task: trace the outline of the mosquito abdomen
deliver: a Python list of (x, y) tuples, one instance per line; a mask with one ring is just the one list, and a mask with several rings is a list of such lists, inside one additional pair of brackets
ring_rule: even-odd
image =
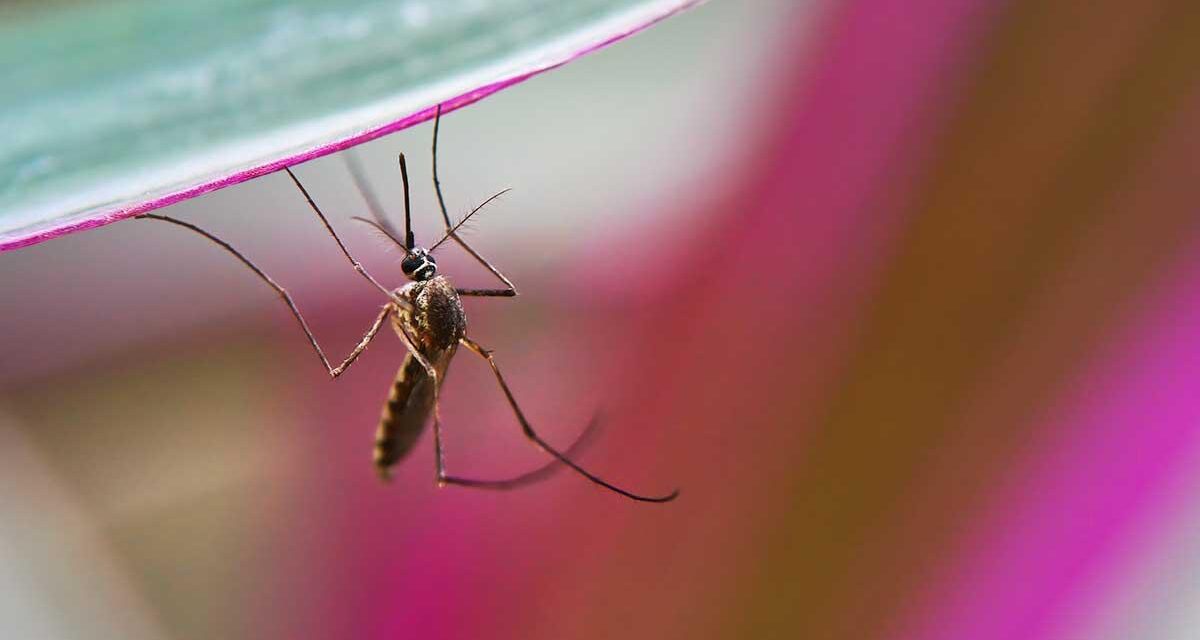
[(398, 372), (389, 397), (383, 409), (376, 436), (374, 452), (374, 464), (381, 477), (387, 480), (390, 476), (390, 470), (416, 443), (433, 408), (433, 389), (431, 380), (423, 367), (410, 353), (405, 359)]

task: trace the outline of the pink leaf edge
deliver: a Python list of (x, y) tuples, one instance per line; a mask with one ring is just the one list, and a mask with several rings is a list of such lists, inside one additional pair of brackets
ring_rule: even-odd
[[(209, 180), (154, 196), (147, 200), (96, 211), (76, 219), (61, 220), (46, 227), (35, 225), (0, 237), (0, 252), (29, 247), (61, 236), (110, 224), (234, 185), (321, 157), (415, 126), (433, 118), (437, 109), (436, 105), (353, 135)], [(678, 4), (626, 29), (557, 59), (549, 59), (532, 68), (441, 101), (442, 113), (448, 113), (476, 102), (492, 94), (540, 74), (560, 67), (574, 60), (638, 33), (676, 14), (700, 4), (706, 0), (683, 0)]]

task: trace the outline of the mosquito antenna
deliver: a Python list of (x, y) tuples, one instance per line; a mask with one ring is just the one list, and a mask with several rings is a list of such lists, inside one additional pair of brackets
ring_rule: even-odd
[(431, 252), (447, 240), (454, 236), (456, 232), (487, 204), (513, 189), (505, 188), (491, 196), (473, 209), (462, 219), (447, 231), (445, 235), (433, 245), (429, 249)]
[(404, 246), (406, 250), (412, 250), (415, 246), (415, 240), (411, 225), (409, 184), (406, 163), (404, 153), (399, 153), (399, 165), (402, 178), (404, 198), (405, 226), (405, 242)]
[(387, 217), (375, 192), (370, 186), (366, 178), (361, 162), (356, 154), (352, 151), (347, 151), (342, 156), (354, 183), (365, 201), (372, 216), (378, 224), (377, 228), (382, 227), (390, 238), (394, 239), (400, 236), (399, 232), (394, 226), (391, 220)]
[(404, 244), (388, 228), (376, 221), (358, 216), (351, 216), (352, 220), (368, 224), (395, 244), (407, 255), (408, 251)]

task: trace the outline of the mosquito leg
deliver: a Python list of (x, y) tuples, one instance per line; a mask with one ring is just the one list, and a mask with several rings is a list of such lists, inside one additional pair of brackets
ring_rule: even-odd
[(350, 253), (327, 219), (316, 204), (305, 188), (288, 166), (285, 170), (299, 189), (312, 209), (319, 218), (328, 232), (333, 238), (343, 253), (356, 271), (382, 292), (400, 308), (410, 310), (412, 306), (405, 300), (401, 299), (371, 276), (366, 270)]
[(385, 305), (370, 328), (353, 350), (339, 366), (330, 370), (331, 377), (336, 378), (342, 374), (358, 357), (362, 353), (377, 334), (386, 319), (393, 312), (393, 305), (390, 303)]
[(445, 479), (444, 469), (445, 465), (441, 433), (440, 404), (440, 384), (436, 377), (432, 381), (433, 387), (433, 426), (435, 446), (435, 456), (436, 478), (438, 486), (443, 486)]
[[(510, 490), (531, 484), (547, 478), (563, 467), (562, 463), (556, 459), (550, 461), (535, 469), (517, 476), (501, 480), (481, 480), (447, 475), (444, 469), (439, 422), (437, 420), (435, 407), (435, 450), (437, 454), (437, 481), (439, 485), (449, 484), (467, 487), (494, 490)], [(581, 452), (591, 443), (600, 423), (599, 415), (595, 415), (589, 422), (586, 428), (564, 452), (566, 456), (571, 457)]]
[[(445, 473), (444, 449), (442, 443), (440, 408), (440, 379), (435, 369), (415, 346), (414, 341), (406, 328), (401, 325), (401, 337), (406, 347), (424, 368), (432, 380), (434, 400), (433, 425), (435, 446), (436, 480), (439, 486), (450, 484), (469, 487), (502, 490), (517, 488), (543, 479), (554, 473), (560, 465), (559, 460), (554, 460), (538, 468), (515, 477), (502, 480), (480, 480), (451, 476)], [(567, 451), (568, 456), (582, 450), (590, 442), (599, 422), (598, 415), (589, 424)]]
[(454, 230), (444, 199), (440, 185), (437, 158), (438, 136), (440, 127), (441, 105), (439, 104), (436, 112), (432, 148), (432, 172), (435, 191), (444, 222), (447, 234), (469, 254), (495, 276), (506, 285), (507, 289), (487, 290), (478, 291), (489, 291), (489, 293), (463, 293), (460, 289), (460, 295), (470, 295), (512, 297), (518, 294), (514, 284), (502, 273), (460, 237)]
[(440, 128), (440, 120), (442, 108), (440, 103), (436, 109), (432, 147), (432, 173), (435, 191), (447, 230), (453, 227), (446, 208), (440, 185), (437, 168), (438, 165), (437, 160), (438, 136)]
[(483, 293), (466, 293), (463, 295), (471, 295), (505, 297), (514, 297), (519, 294), (513, 283), (501, 272), (468, 244), (456, 233), (451, 233), (450, 237), (483, 266), (506, 285), (507, 289), (481, 290), (474, 291), (483, 291)]
[(231, 245), (198, 226), (169, 216), (148, 213), (136, 216), (137, 219), (150, 219), (164, 221), (190, 230), (206, 238), (230, 253), (250, 269), (262, 280), (279, 294), (299, 324), (321, 362), (332, 378), (336, 378), (354, 362), (378, 331), (384, 319), (394, 309), (391, 304), (385, 306), (371, 328), (344, 362), (335, 369), (331, 364), (316, 340), (314, 335), (288, 292), (261, 269)]
[[(424, 369), (436, 385), (440, 383), (439, 375), (436, 369), (420, 351), (416, 346), (416, 341), (401, 321), (397, 326), (399, 326), (401, 339), (407, 349)], [(437, 387), (435, 386), (435, 392)]]
[(462, 289), (460, 288), (455, 291), (461, 296), (494, 297), (512, 297), (517, 295), (515, 289)]
[(496, 267), (489, 262), (455, 232), (448, 232), (450, 238), (458, 244), (470, 255), (506, 285), (507, 289), (483, 290), (488, 293), (469, 293), (465, 295), (480, 295), (504, 297), (514, 297), (519, 294), (513, 283)]
[(630, 492), (606, 481), (586, 470), (549, 444), (537, 434), (522, 412), (494, 359), (491, 352), (468, 338), (462, 337), (459, 342), (486, 360), (491, 368), (516, 417), (522, 428), (524, 435), (537, 446), (594, 483), (633, 500), (649, 502), (667, 502), (675, 499), (679, 493), (678, 489), (664, 496), (646, 496)]

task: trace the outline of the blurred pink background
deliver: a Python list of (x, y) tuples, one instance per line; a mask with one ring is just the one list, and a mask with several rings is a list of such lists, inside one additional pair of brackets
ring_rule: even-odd
[[(0, 319), (0, 626), (6, 637), (823, 638), (1191, 638), (1200, 619), (1200, 439), (1200, 236), (1198, 199), (1200, 7), (1197, 3), (864, 1), (796, 3), (714, 1), (620, 44), (453, 114), (443, 122), (442, 177), (452, 208), (464, 211), (500, 187), (516, 188), (480, 221), (472, 243), (518, 282), (521, 298), (468, 301), (470, 334), (496, 353), (527, 413), (550, 440), (566, 446), (598, 406), (608, 420), (580, 462), (608, 479), (649, 493), (682, 487), (681, 499), (664, 507), (627, 502), (566, 473), (509, 494), (435, 487), (429, 434), (386, 486), (369, 465), (373, 429), (403, 348), (385, 334), (341, 380), (330, 383), (277, 299), (225, 254), (168, 225), (126, 222), (0, 256), (4, 311)], [(172, 207), (165, 212), (209, 227), (246, 252), (293, 293), (326, 348), (339, 355), (356, 342), (380, 303), (347, 267), (286, 179), (275, 175)], [(504, 476), (539, 464), (482, 362), (462, 352), (443, 396), (449, 470), (468, 476)], [(347, 219), (365, 210), (339, 160), (326, 157), (296, 171), (373, 272), (399, 282), (398, 256)], [(401, 201), (393, 154), (405, 149), (414, 178), (418, 240), (437, 233), (427, 155), (428, 125), (368, 144), (361, 152), (372, 181), (394, 213)], [(485, 286), (487, 275), (450, 249), (438, 264), (464, 286)]]

